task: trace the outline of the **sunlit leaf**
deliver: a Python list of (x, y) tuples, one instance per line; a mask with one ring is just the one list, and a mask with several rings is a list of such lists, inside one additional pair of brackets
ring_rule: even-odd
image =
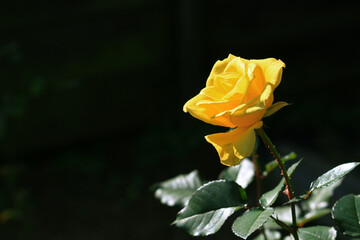
[(240, 164), (236, 166), (228, 167), (221, 172), (219, 178), (222, 179), (234, 181), (244, 188), (245, 188), (253, 181), (255, 173), (254, 164), (248, 159), (246, 158), (242, 160)]
[(173, 224), (185, 230), (190, 234), (196, 236), (203, 235), (209, 235), (217, 232), (229, 216), (237, 210), (246, 206), (247, 198), (246, 194), (243, 188), (233, 181), (221, 180), (210, 182), (201, 187), (193, 194), (188, 203), (178, 214), (176, 219)]
[(311, 211), (320, 209), (325, 208), (329, 206), (329, 201), (334, 192), (334, 191), (337, 187), (341, 185), (342, 181), (341, 179), (330, 186), (315, 190), (311, 193), (310, 197), (307, 198), (302, 204), (305, 210), (307, 211)]
[(299, 220), (299, 225), (303, 225), (311, 221), (315, 220), (324, 216), (330, 213), (332, 211), (326, 207), (330, 206), (329, 205), (329, 201), (334, 191), (337, 187), (341, 185), (342, 181), (343, 180), (340, 180), (329, 186), (319, 189), (314, 190), (311, 194), (310, 197), (303, 201), (302, 204), (305, 215), (300, 219)]
[(274, 213), (274, 209), (272, 208), (263, 209), (259, 208), (254, 208), (249, 210), (244, 213), (234, 221), (232, 228), (232, 231), (238, 236), (244, 239), (245, 239), (262, 226), (267, 222), (270, 216)]
[(322, 175), (313, 182), (311, 183), (309, 192), (315, 191), (313, 190), (317, 189), (322, 188), (330, 185), (342, 178), (347, 174), (353, 170), (354, 168), (360, 164), (359, 162), (349, 162), (351, 163), (346, 163), (338, 166), (334, 168)]
[(300, 228), (298, 231), (298, 233), (300, 240), (335, 240), (337, 235), (336, 231), (333, 227), (321, 226), (312, 226), (314, 227)]
[(188, 174), (184, 175), (180, 175), (166, 181), (159, 183), (155, 192), (155, 197), (159, 199), (164, 204), (171, 206), (177, 205), (181, 206), (185, 206), (192, 195), (202, 184), (202, 182), (196, 169)]
[[(271, 206), (276, 200), (279, 194), (282, 190), (285, 184), (285, 180), (283, 178), (278, 185), (273, 189), (267, 192), (262, 195), (259, 201), (260, 205), (264, 208)], [(291, 166), (287, 171), (289, 176), (290, 176), (299, 164), (301, 161), (301, 160)]]
[(360, 236), (360, 195), (349, 194), (343, 197), (334, 204), (332, 211), (332, 216), (335, 221), (336, 225), (346, 234), (352, 236)]

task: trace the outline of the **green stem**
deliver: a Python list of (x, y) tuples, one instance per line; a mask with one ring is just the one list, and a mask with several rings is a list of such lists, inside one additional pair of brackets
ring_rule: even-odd
[(295, 236), (294, 231), (292, 228), (285, 223), (277, 219), (272, 216), (269, 217), (271, 218), (281, 227), (285, 230), (286, 230)]
[(255, 171), (256, 183), (256, 187), (257, 197), (256, 199), (258, 207), (260, 205), (259, 200), (261, 196), (261, 183), (260, 168), (258, 162), (258, 154), (257, 156), (255, 149), (252, 156), (252, 161), (254, 165)]
[[(260, 202), (259, 202), (261, 195), (262, 188), (261, 186), (261, 182), (260, 167), (258, 161), (258, 156), (256, 152), (256, 150), (255, 149), (252, 155), (252, 161), (254, 165), (256, 181), (256, 188), (257, 196), (256, 201), (258, 206), (260, 206)], [(260, 235), (261, 233), (264, 237), (264, 240), (267, 240), (267, 237), (265, 231), (263, 227), (261, 227), (260, 230)]]
[(261, 230), (263, 237), (264, 235), (264, 240), (268, 240), (267, 236), (265, 232), (264, 227), (262, 227)]
[[(292, 186), (284, 164), (279, 153), (277, 151), (274, 145), (266, 134), (262, 127), (261, 128), (256, 130), (258, 134), (261, 138), (272, 154), (277, 162), (280, 168), (285, 181), (286, 187), (285, 193), (287, 194), (289, 200), (293, 199), (294, 198), (294, 194)], [(296, 212), (294, 203), (290, 203), (291, 210), (292, 216), (292, 222), (294, 230), (293, 233), (295, 240), (298, 240), (297, 229)]]

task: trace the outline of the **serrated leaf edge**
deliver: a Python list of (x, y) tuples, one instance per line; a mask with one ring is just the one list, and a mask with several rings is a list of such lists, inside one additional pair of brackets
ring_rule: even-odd
[[(241, 236), (234, 231), (234, 224), (238, 218), (242, 217), (244, 215), (240, 216), (234, 221), (234, 222), (232, 226), (232, 230), (235, 235), (237, 236), (245, 239), (257, 230), (258, 228), (252, 231), (250, 231), (251, 228), (250, 228), (245, 237)], [(263, 213), (268, 210), (272, 210), (272, 212), (267, 219), (267, 220), (262, 223), (259, 228), (263, 226), (270, 218), (271, 215), (274, 214), (274, 208), (268, 207), (270, 208), (261, 209), (263, 208), (258, 208), (258, 209), (263, 211), (257, 216), (259, 216)], [(246, 211), (242, 214), (244, 214), (252, 210), (253, 209), (250, 209)], [(254, 225), (250, 226), (252, 227)], [(257, 208), (252, 208), (255, 209)], [(251, 232), (250, 234), (248, 233)]]

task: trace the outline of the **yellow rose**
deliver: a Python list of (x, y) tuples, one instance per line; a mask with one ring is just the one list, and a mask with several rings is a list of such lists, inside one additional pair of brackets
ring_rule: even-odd
[(217, 61), (213, 67), (206, 83), (206, 87), (201, 90), (200, 93), (188, 101), (183, 108), (184, 112), (189, 112), (192, 116), (210, 124), (222, 126), (231, 128), (233, 130), (223, 133), (218, 133), (209, 135), (204, 138), (215, 147), (218, 153), (222, 164), (229, 166), (233, 166), (239, 164), (242, 159), (251, 155), (253, 151), (256, 139), (255, 133), (255, 129), (262, 127), (262, 118), (271, 115), (288, 103), (280, 102), (273, 104), (273, 92), (280, 83), (282, 75), (282, 69), (286, 66), (282, 61), (271, 58), (260, 60), (247, 60), (230, 54), (227, 58), (221, 61)]

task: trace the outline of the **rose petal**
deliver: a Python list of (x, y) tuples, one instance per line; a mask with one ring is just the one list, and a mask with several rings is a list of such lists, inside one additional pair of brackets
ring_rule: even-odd
[(221, 74), (214, 74), (214, 84), (213, 86), (224, 95), (230, 91), (241, 76), (241, 74), (237, 73), (223, 73)]
[(228, 101), (234, 100), (238, 100), (239, 105), (241, 103), (242, 103), (244, 98), (245, 98), (249, 85), (250, 82), (248, 76), (244, 74), (241, 77), (237, 82), (233, 88), (223, 97), (222, 96), (222, 100), (230, 100)]
[(224, 117), (214, 118), (211, 117), (213, 116), (220, 112), (216, 107), (208, 104), (209, 105), (201, 105), (197, 106), (197, 103), (203, 101), (210, 101), (211, 99), (205, 95), (203, 94), (198, 94), (187, 102), (184, 106), (183, 109), (184, 112), (188, 112), (194, 117), (211, 124), (216, 125), (232, 128), (236, 126), (230, 121), (231, 120)]
[(238, 117), (230, 115), (229, 116), (232, 123), (237, 126), (242, 127), (246, 127), (250, 126), (259, 121), (262, 119), (265, 113), (265, 109), (261, 110), (255, 111), (251, 114), (247, 114), (246, 111), (243, 116)]
[(262, 70), (261, 67), (254, 63), (250, 62), (248, 68), (247, 75), (249, 76), (250, 82), (248, 91), (244, 101), (247, 101), (257, 96), (260, 96), (264, 89), (264, 87), (266, 83), (264, 75)]
[(214, 87), (224, 90), (224, 95), (230, 91), (235, 85), (242, 75), (241, 73), (231, 72), (227, 73), (222, 73), (214, 74)]
[(268, 83), (265, 87), (258, 100), (255, 104), (251, 106), (246, 109), (244, 114), (251, 114), (255, 112), (265, 110), (269, 107), (270, 107), (273, 101), (273, 92), (272, 85)]
[(206, 136), (205, 139), (214, 146), (218, 153), (222, 164), (229, 166), (233, 166), (239, 164), (243, 158), (250, 156), (253, 151), (255, 144), (256, 139), (254, 129), (260, 128), (262, 125), (262, 120), (250, 127), (238, 127), (230, 132), (213, 134)]
[(223, 116), (224, 115), (228, 114), (234, 116), (240, 116), (244, 114), (247, 108), (248, 108), (254, 104), (259, 98), (260, 97), (253, 97), (255, 98), (251, 99), (248, 101), (239, 105), (234, 108), (233, 109), (222, 112), (214, 116), (215, 117)]
[(204, 88), (200, 91), (200, 93), (205, 95), (214, 100), (219, 100), (225, 95), (220, 92), (219, 91), (218, 89), (213, 86), (209, 86)]
[(231, 60), (227, 66), (225, 67), (224, 72), (229, 73), (240, 73), (242, 75), (246, 73), (246, 64), (248, 60), (243, 59), (239, 57), (235, 57), (235, 58)]
[(265, 104), (266, 102), (269, 98), (273, 92), (273, 89), (271, 85), (269, 84), (267, 84), (264, 88), (264, 89), (260, 96), (260, 99), (259, 99), (261, 103)]
[[(201, 100), (195, 104), (197, 105), (195, 106), (201, 106), (205, 108), (211, 108), (215, 109), (219, 112), (223, 112), (229, 110), (229, 109), (233, 109), (237, 107), (238, 103), (237, 101), (217, 101), (205, 100)], [(211, 118), (214, 118), (214, 116), (211, 116)], [(216, 113), (215, 117), (217, 115)]]
[(240, 116), (235, 113), (233, 115), (229, 115), (231, 121), (234, 125), (242, 127), (243, 126), (250, 126), (259, 121), (263, 118), (264, 115), (267, 108), (272, 105), (273, 99), (273, 94), (271, 94), (265, 102), (265, 104), (259, 100), (253, 105), (246, 108), (245, 110)]
[(207, 80), (206, 85), (207, 86), (213, 86), (214, 84), (214, 74), (218, 73), (222, 73), (223, 72), (225, 68), (232, 59), (236, 58), (237, 57), (229, 53), (229, 56), (223, 60), (222, 61), (218, 60), (214, 65)]
[(285, 65), (281, 60), (277, 60), (274, 58), (266, 58), (268, 59), (258, 60), (249, 60), (259, 65), (262, 69), (266, 80), (266, 82), (273, 84), (274, 88), (275, 88), (280, 84), (282, 75), (282, 71), (285, 66)]

